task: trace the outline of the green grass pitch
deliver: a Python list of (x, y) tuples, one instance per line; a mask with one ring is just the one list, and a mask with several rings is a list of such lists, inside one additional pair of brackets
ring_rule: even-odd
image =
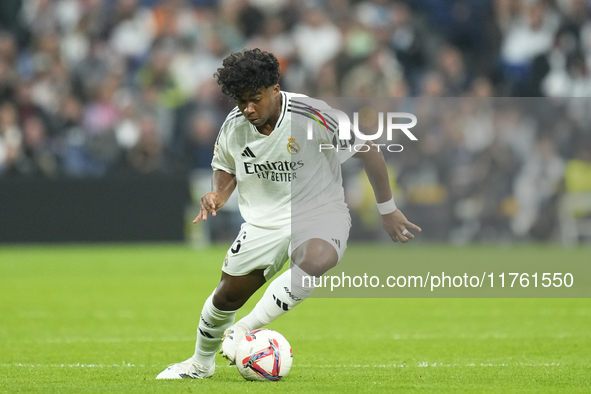
[[(170, 363), (182, 361), (192, 355), (198, 318), (203, 302), (218, 282), (225, 248), (196, 251), (182, 245), (137, 245), (133, 246), (0, 246), (0, 393), (190, 393), (290, 393), (587, 393), (591, 392), (591, 299), (311, 299), (270, 326), (284, 334), (293, 346), (294, 364), (290, 373), (282, 382), (247, 382), (218, 355), (216, 375), (208, 380), (155, 381), (155, 376)], [(394, 253), (403, 261), (409, 261), (416, 252), (442, 260), (461, 258), (464, 248), (424, 245), (403, 246), (395, 244), (374, 246), (351, 245), (351, 253)], [(528, 251), (533, 261), (539, 254), (555, 253), (557, 261), (564, 257), (564, 248), (544, 246), (519, 246)], [(586, 259), (591, 255), (588, 248), (568, 251), (570, 257)], [(488, 255), (502, 252), (494, 246), (468, 247)], [(256, 294), (237, 316), (242, 317), (259, 298)]]

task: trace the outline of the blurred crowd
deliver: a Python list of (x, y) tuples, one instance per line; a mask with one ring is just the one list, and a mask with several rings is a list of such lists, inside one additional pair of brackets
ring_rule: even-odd
[(1, 0), (0, 5), (0, 175), (22, 174), (87, 176), (122, 171), (141, 173), (177, 171), (209, 167), (212, 143), (224, 117), (234, 104), (223, 98), (212, 76), (226, 54), (248, 47), (257, 47), (274, 52), (282, 64), (282, 88), (319, 97), (400, 96), (591, 96), (591, 84), (587, 65), (591, 60), (591, 29), (588, 0), (417, 0), (411, 1), (361, 0)]
[[(222, 95), (212, 75), (228, 53), (254, 47), (273, 52), (280, 59), (282, 89), (320, 97), (487, 97), (591, 97), (591, 2), (582, 0), (0, 0), (0, 176), (101, 176), (107, 174), (185, 173), (197, 169), (209, 169), (216, 133), (234, 103)], [(527, 234), (539, 218), (540, 200), (562, 181), (569, 161), (580, 160), (584, 167), (589, 163), (587, 102), (583, 99), (554, 112), (562, 123), (509, 107), (467, 115), (460, 110), (460, 119), (428, 111), (416, 114), (425, 128), (417, 149), (402, 162), (394, 162), (399, 184), (412, 201), (414, 181), (431, 177), (436, 187), (430, 197), (464, 202), (454, 207), (452, 221), (460, 223), (458, 232), (474, 233), (467, 218), (500, 212), (512, 219), (512, 232)], [(523, 209), (513, 215), (517, 201)], [(509, 135), (516, 143), (508, 148)], [(485, 199), (467, 198), (485, 194)]]
[[(463, 243), (475, 241), (555, 240), (560, 239), (561, 216), (582, 217), (591, 213), (591, 98), (484, 98), (462, 97), (442, 100), (436, 98), (390, 99), (398, 107), (415, 114), (420, 121), (412, 130), (419, 140), (411, 142), (400, 132), (394, 142), (404, 146), (403, 153), (383, 153), (393, 175), (392, 183), (396, 192), (397, 205), (418, 223), (427, 223), (423, 236), (433, 239)], [(351, 168), (347, 168), (346, 187), (348, 202), (360, 224), (360, 236), (372, 238), (382, 233), (379, 218), (370, 184), (358, 164), (352, 163)], [(570, 207), (563, 204), (564, 195), (580, 195), (587, 204)], [(377, 141), (384, 144), (393, 143), (383, 139)], [(375, 124), (368, 134), (375, 132)]]

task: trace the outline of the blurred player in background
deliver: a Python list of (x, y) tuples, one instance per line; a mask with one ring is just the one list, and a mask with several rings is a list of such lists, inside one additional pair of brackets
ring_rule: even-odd
[[(237, 345), (246, 333), (270, 323), (298, 305), (310, 295), (315, 286), (302, 278), (320, 276), (339, 263), (346, 248), (350, 225), (349, 212), (344, 200), (340, 164), (352, 156), (362, 160), (377, 200), (384, 228), (393, 240), (405, 243), (415, 237), (408, 229), (422, 231), (419, 227), (409, 221), (395, 205), (383, 156), (371, 141), (361, 142), (369, 147), (364, 151), (327, 149), (319, 152), (319, 144), (333, 144), (336, 122), (325, 128), (318, 127), (312, 139), (305, 138), (307, 121), (301, 110), (307, 106), (299, 100), (306, 96), (281, 91), (279, 84), (279, 63), (273, 54), (254, 49), (228, 55), (215, 75), (224, 93), (236, 101), (237, 106), (226, 118), (214, 146), (212, 191), (202, 196), (200, 212), (194, 221), (206, 220), (224, 206), (234, 189), (238, 187), (240, 212), (245, 221), (235, 241), (229, 249), (223, 263), (221, 281), (203, 306), (198, 327), (195, 353), (189, 360), (169, 366), (156, 379), (207, 378), (215, 373), (215, 353), (222, 343), (221, 354), (233, 363)], [(290, 269), (274, 279), (250, 314), (234, 324), (236, 311), (268, 280), (281, 270), (287, 260), (291, 260)]]

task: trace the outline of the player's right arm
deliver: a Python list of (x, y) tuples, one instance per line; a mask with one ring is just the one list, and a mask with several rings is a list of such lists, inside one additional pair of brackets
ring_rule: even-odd
[(232, 125), (227, 120), (235, 118), (232, 111), (223, 124), (215, 144), (212, 162), (213, 173), (212, 182), (212, 191), (203, 195), (200, 202), (201, 206), (200, 212), (193, 222), (196, 223), (202, 220), (207, 220), (208, 215), (216, 216), (216, 212), (225, 205), (232, 193), (236, 187), (236, 171), (234, 159), (228, 148), (227, 131)]
[(229, 173), (221, 170), (215, 170), (212, 179), (212, 191), (205, 194), (201, 197), (201, 208), (198, 215), (192, 223), (196, 223), (202, 220), (207, 220), (208, 213), (215, 217), (217, 211), (223, 207), (230, 197), (236, 186), (236, 179), (235, 175)]

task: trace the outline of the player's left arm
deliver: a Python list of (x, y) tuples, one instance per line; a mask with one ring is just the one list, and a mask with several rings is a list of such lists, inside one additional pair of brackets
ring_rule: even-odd
[[(392, 199), (392, 194), (386, 164), (383, 155), (371, 141), (366, 141), (366, 145), (370, 147), (367, 151), (361, 152), (357, 152), (353, 157), (361, 159), (378, 203), (383, 203)], [(398, 208), (394, 212), (381, 215), (383, 227), (388, 233), (394, 242), (400, 241), (404, 243), (415, 237), (409, 230), (422, 231), (420, 227), (410, 222)], [(409, 231), (403, 235), (402, 233), (405, 229)]]

